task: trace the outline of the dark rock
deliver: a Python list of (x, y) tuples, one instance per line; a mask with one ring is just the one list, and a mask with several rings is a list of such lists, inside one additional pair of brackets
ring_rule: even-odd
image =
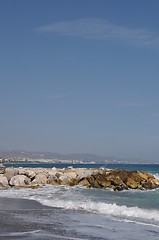
[(5, 172), (5, 166), (2, 164), (0, 164), (0, 174), (6, 173)]
[(111, 181), (110, 181), (106, 179), (106, 175), (97, 174), (95, 175), (94, 176), (96, 180), (96, 181), (100, 187), (109, 188), (111, 187)]

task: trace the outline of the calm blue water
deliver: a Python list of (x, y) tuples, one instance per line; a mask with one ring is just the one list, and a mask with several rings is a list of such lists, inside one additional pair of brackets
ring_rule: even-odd
[[(107, 189), (89, 189), (82, 187), (74, 187), (54, 186), (48, 185), (38, 189), (18, 189), (2, 190), (0, 193), (3, 197), (29, 199), (35, 200), (39, 202), (43, 205), (52, 207), (56, 209), (60, 209), (61, 214), (67, 214), (68, 221), (71, 221), (71, 225), (69, 224), (68, 229), (73, 229), (76, 233), (88, 235), (88, 237), (79, 239), (94, 239), (121, 240), (125, 239), (130, 240), (137, 240), (141, 239), (148, 240), (159, 240), (159, 191), (158, 189), (150, 191), (128, 190), (117, 192)], [(113, 169), (116, 168), (131, 170), (137, 170), (150, 172), (158, 177), (159, 171), (159, 165), (151, 164), (153, 165), (147, 164), (143, 165), (137, 164), (109, 164), (105, 165), (101, 164), (79, 165), (74, 164), (73, 167), (92, 167), (90, 168), (104, 167)], [(70, 166), (70, 164), (52, 164), (17, 164), (13, 166), (34, 167), (38, 167), (53, 168), (51, 167), (61, 168)], [(31, 217), (31, 221), (37, 221), (32, 215)], [(53, 220), (48, 214), (48, 222)], [(60, 222), (61, 226), (67, 223), (65, 222)]]

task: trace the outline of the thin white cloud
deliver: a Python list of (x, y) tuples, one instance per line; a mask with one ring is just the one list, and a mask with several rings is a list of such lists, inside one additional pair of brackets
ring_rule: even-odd
[(106, 20), (103, 20), (91, 18), (89, 19), (80, 19), (72, 21), (58, 22), (49, 25), (38, 27), (37, 30), (41, 32), (50, 32), (55, 33), (61, 35), (79, 37), (94, 39), (119, 41), (137, 45), (159, 47), (159, 36), (156, 35), (152, 32), (144, 29), (136, 28), (129, 28), (124, 26), (116, 25), (111, 23)]
[(148, 103), (144, 103), (134, 102), (123, 102), (115, 104), (115, 106), (120, 107), (140, 107), (138, 108), (143, 107), (151, 107), (152, 105)]

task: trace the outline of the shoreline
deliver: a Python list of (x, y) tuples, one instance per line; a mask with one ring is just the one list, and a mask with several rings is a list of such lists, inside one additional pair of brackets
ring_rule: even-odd
[[(26, 199), (12, 198), (0, 197), (0, 240), (45, 240), (43, 239), (52, 240), (98, 240), (114, 240), (118, 239), (120, 240), (125, 238), (130, 239), (135, 239), (137, 240), (142, 239), (143, 235), (145, 240), (152, 239), (154, 235), (157, 237), (159, 233), (159, 226), (136, 223), (135, 222), (120, 220), (117, 218), (116, 220), (112, 217), (96, 214), (76, 211), (61, 209), (63, 208), (46, 207), (34, 200)], [(4, 205), (6, 207), (3, 209)]]
[(73, 231), (71, 229), (67, 229), (67, 224), (65, 226), (65, 222), (67, 223), (68, 211), (62, 210), (57, 208), (49, 207), (43, 205), (35, 200), (15, 198), (0, 197), (0, 240), (15, 240), (19, 239), (26, 240), (43, 240), (45, 239), (50, 240), (54, 239), (56, 240), (63, 239), (67, 240), (72, 239), (85, 239), (83, 238), (78, 238), (77, 234)]
[(52, 209), (52, 207), (47, 206), (43, 205), (37, 201), (35, 200), (22, 198), (24, 199), (18, 198), (14, 198), (4, 197), (0, 196), (0, 212), (5, 211), (9, 211), (26, 210), (39, 210), (46, 209), (44, 210)]

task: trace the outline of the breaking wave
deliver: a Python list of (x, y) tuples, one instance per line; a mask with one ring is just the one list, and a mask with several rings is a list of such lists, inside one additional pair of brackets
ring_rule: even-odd
[(133, 218), (138, 218), (142, 219), (151, 220), (159, 222), (159, 211), (155, 210), (151, 210), (143, 209), (136, 207), (128, 207), (125, 205), (120, 206), (114, 203), (114, 204), (99, 202), (94, 202), (90, 200), (86, 202), (82, 202), (67, 200), (61, 200), (55, 201), (38, 199), (39, 202), (44, 205), (52, 207), (56, 207), (60, 208), (76, 210), (81, 210), (94, 213), (98, 213), (116, 217)]
[(54, 187), (46, 187), (34, 190), (28, 189), (22, 189), (18, 190), (12, 189), (7, 191), (3, 190), (2, 197), (21, 198), (26, 199), (35, 200), (46, 206), (73, 210), (84, 211), (92, 213), (100, 214), (108, 216), (116, 217), (124, 219), (135, 220), (151, 221), (159, 224), (159, 210), (155, 209), (151, 209), (141, 208), (137, 206), (129, 207), (125, 205), (121, 205), (116, 203), (112, 203), (104, 201), (92, 199), (86, 195), (85, 196), (86, 192), (82, 193), (81, 190), (74, 189), (70, 188)]

